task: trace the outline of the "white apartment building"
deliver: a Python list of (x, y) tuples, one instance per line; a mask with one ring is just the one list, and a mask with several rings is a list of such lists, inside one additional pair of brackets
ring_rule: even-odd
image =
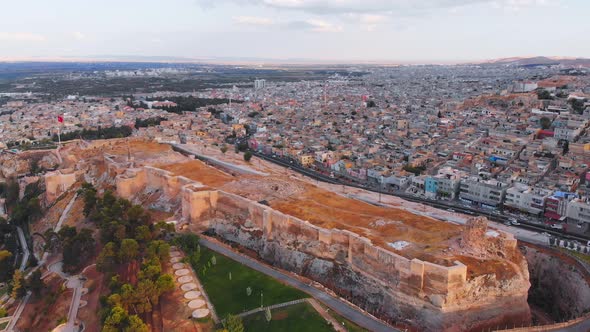
[(460, 186), (459, 198), (463, 201), (478, 205), (485, 208), (496, 208), (500, 207), (505, 196), (508, 185), (496, 180), (484, 180), (477, 177), (470, 177), (472, 178), (462, 180)]
[(559, 140), (566, 140), (570, 142), (574, 141), (581, 133), (583, 129), (583, 127), (557, 127), (559, 128), (555, 128), (554, 135), (555, 138)]
[(511, 208), (537, 216), (542, 214), (544, 211), (545, 200), (553, 193), (550, 190), (542, 188), (532, 188), (526, 185), (518, 183), (512, 187), (507, 189), (504, 204), (505, 207)]
[[(582, 199), (576, 198), (568, 203), (566, 215), (568, 220), (568, 224), (576, 225), (572, 231), (586, 231), (590, 226), (590, 205), (587, 199)], [(579, 229), (574, 229), (577, 227)]]
[(266, 80), (262, 79), (256, 79), (254, 82), (254, 88), (257, 89), (262, 89), (266, 87)]

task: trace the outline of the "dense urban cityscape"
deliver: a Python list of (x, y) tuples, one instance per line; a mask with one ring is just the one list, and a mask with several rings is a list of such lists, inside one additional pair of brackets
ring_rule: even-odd
[(0, 26), (0, 332), (590, 332), (590, 48), (584, 37), (590, 29), (590, 2), (579, 0), (215, 0), (155, 0), (51, 1), (32, 0), (3, 2)]

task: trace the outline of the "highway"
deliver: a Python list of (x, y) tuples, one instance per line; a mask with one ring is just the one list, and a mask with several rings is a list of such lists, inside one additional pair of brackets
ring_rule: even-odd
[(271, 268), (249, 257), (238, 254), (227, 248), (202, 236), (200, 239), (200, 244), (212, 250), (241, 263), (253, 269), (272, 277), (309, 294), (319, 301), (323, 303), (342, 316), (360, 326), (371, 331), (378, 332), (383, 332), (400, 331), (369, 315), (350, 305), (346, 302), (321, 290), (311, 286), (290, 275)]

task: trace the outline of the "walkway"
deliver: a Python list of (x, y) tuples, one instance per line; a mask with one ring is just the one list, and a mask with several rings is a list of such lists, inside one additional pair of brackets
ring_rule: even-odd
[(30, 253), (28, 249), (28, 245), (22, 229), (20, 226), (17, 226), (17, 232), (19, 237), (19, 241), (23, 250), (24, 253), (23, 258), (21, 264), (19, 268), (20, 271), (24, 271), (30, 255)]
[(373, 317), (357, 308), (352, 307), (345, 300), (331, 295), (323, 291), (313, 287), (288, 274), (271, 268), (249, 257), (238, 254), (224, 246), (208, 239), (202, 236), (200, 240), (200, 244), (210, 249), (241, 263), (251, 268), (268, 275), (285, 283), (309, 294), (347, 319), (364, 328), (376, 332), (381, 332), (400, 331)]
[(314, 309), (327, 321), (331, 323), (331, 324), (337, 332), (348, 332), (346, 328), (340, 325), (340, 323), (329, 314), (326, 309), (319, 304), (315, 299), (307, 299), (308, 303), (311, 304)]
[(248, 311), (238, 314), (235, 316), (244, 317), (260, 312), (264, 311), (268, 309), (272, 310), (289, 306), (305, 302), (310, 299), (297, 299), (299, 300), (295, 300), (263, 307), (261, 307)]
[(57, 327), (54, 331), (67, 332), (74, 332), (79, 330), (79, 326), (76, 325), (77, 316), (81, 301), (81, 297), (87, 293), (87, 289), (83, 288), (84, 280), (81, 275), (70, 276), (62, 271), (63, 263), (60, 261), (48, 266), (48, 271), (43, 276), (43, 278), (51, 273), (55, 273), (62, 278), (66, 280), (65, 286), (68, 288), (73, 289), (73, 294), (67, 317), (67, 322)]
[(67, 217), (78, 195), (77, 191), (76, 193), (72, 198), (62, 213), (58, 222), (54, 228), (54, 232), (59, 232), (61, 228), (63, 223)]
[[(180, 263), (185, 253), (175, 246), (172, 246), (170, 250), (170, 262), (174, 271), (174, 279), (184, 294), (184, 298), (189, 301), (187, 304), (189, 308), (194, 310), (192, 314), (194, 318), (202, 318), (211, 315), (211, 317), (216, 324), (220, 324), (220, 320), (203, 286), (200, 281), (196, 272), (192, 267), (190, 263)], [(204, 297), (204, 302), (200, 297)]]
[(19, 305), (14, 313), (10, 322), (5, 330), (9, 332), (15, 331), (14, 330), (14, 328), (20, 317), (32, 293), (29, 291), (23, 299)]

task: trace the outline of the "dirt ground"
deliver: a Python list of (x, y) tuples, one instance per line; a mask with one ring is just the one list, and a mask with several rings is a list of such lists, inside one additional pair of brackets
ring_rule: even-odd
[(218, 187), (235, 180), (232, 176), (207, 165), (200, 161), (196, 160), (191, 160), (183, 163), (165, 164), (156, 165), (155, 167), (169, 171), (175, 174), (184, 176), (208, 186), (214, 187)]
[(67, 316), (73, 292), (69, 289), (65, 289), (62, 293), (61, 288), (64, 281), (59, 276), (51, 275), (44, 280), (46, 286), (39, 297), (32, 296), (25, 308), (17, 324), (16, 328), (21, 331), (50, 331), (58, 325), (58, 320)]

